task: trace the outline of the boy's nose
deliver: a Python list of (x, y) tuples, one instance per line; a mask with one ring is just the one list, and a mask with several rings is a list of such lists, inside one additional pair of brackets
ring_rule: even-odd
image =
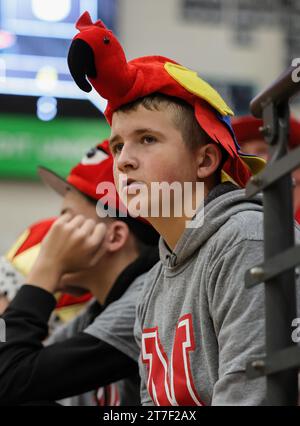
[(122, 150), (117, 160), (117, 166), (120, 171), (125, 172), (129, 170), (130, 169), (136, 169), (138, 166), (138, 162), (135, 156), (133, 156), (131, 152), (123, 146)]

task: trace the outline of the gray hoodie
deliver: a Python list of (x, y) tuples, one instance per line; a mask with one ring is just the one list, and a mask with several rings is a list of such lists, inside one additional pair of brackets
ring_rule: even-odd
[(141, 350), (139, 361), (141, 380), (141, 398), (144, 405), (261, 405), (265, 396), (265, 379), (247, 380), (245, 373), (246, 364), (249, 358), (264, 356), (264, 285), (259, 285), (249, 289), (245, 288), (244, 279), (245, 271), (263, 260), (263, 227), (262, 198), (259, 194), (254, 200), (246, 200), (244, 191), (220, 185), (211, 192), (205, 206), (204, 226), (193, 229), (186, 229), (172, 253), (161, 238), (160, 243), (160, 261), (147, 275), (148, 281), (145, 285), (139, 301), (135, 326), (135, 338)]

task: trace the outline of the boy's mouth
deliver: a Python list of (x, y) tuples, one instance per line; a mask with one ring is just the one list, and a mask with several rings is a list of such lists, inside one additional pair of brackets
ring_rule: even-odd
[(128, 192), (128, 191), (130, 187), (130, 192), (131, 194), (138, 190), (140, 190), (145, 184), (145, 183), (141, 181), (137, 181), (133, 179), (127, 179), (122, 182), (122, 191)]

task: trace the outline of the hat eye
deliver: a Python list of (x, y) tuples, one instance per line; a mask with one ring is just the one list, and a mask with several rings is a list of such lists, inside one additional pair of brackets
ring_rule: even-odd
[(97, 149), (93, 148), (89, 151), (88, 151), (87, 155), (86, 153), (87, 158), (91, 158), (95, 156), (96, 154), (96, 150)]
[(110, 38), (107, 36), (106, 35), (103, 39), (104, 44), (109, 44), (110, 42)]
[(88, 152), (82, 160), (81, 163), (83, 165), (95, 165), (99, 164), (105, 160), (109, 158), (109, 155), (102, 150), (96, 149), (98, 148), (94, 148), (89, 151)]

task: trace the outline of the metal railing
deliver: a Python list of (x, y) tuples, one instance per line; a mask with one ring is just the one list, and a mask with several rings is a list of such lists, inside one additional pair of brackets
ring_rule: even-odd
[(245, 281), (247, 287), (265, 283), (265, 325), (266, 339), (265, 344), (266, 354), (265, 358), (249, 361), (247, 368), (247, 376), (252, 379), (266, 375), (267, 389), (265, 405), (297, 405), (298, 399), (298, 369), (300, 365), (300, 349), (292, 340), (292, 321), (297, 317), (296, 306), (295, 267), (300, 264), (300, 247), (295, 246), (291, 172), (300, 165), (300, 147), (288, 153), (289, 119), (289, 99), (300, 90), (300, 82), (295, 82), (293, 78), (295, 68), (290, 66), (274, 83), (255, 98), (250, 105), (253, 115), (263, 119), (262, 133), (269, 144), (270, 161), (262, 172), (251, 179), (246, 188), (246, 196), (251, 197), (259, 192), (263, 191), (264, 213), (264, 263), (254, 267), (246, 273)]

